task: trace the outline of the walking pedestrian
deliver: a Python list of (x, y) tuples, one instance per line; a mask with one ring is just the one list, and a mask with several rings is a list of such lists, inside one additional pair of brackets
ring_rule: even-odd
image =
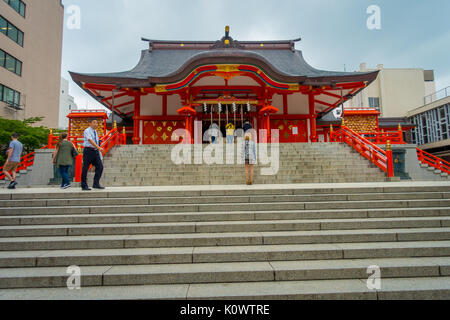
[(103, 171), (102, 155), (104, 151), (100, 146), (97, 130), (99, 124), (97, 119), (90, 119), (89, 122), (90, 126), (84, 132), (84, 139), (83, 162), (81, 182), (81, 187), (83, 191), (91, 191), (87, 183), (87, 174), (90, 166), (93, 165), (95, 168), (95, 172), (93, 188), (95, 189), (104, 190), (105, 188), (100, 185), (100, 181)]
[(4, 175), (10, 180), (10, 185), (9, 183), (8, 189), (15, 189), (17, 185), (16, 176), (16, 172), (19, 166), (23, 149), (22, 143), (18, 140), (19, 136), (16, 132), (11, 135), (11, 141), (8, 148), (7, 153), (7, 159), (3, 171)]
[(57, 167), (61, 175), (62, 179), (61, 189), (66, 189), (71, 187), (71, 183), (68, 172), (73, 165), (73, 161), (77, 154), (75, 147), (72, 143), (67, 140), (69, 134), (65, 133), (61, 133), (60, 140), (56, 147), (55, 151), (53, 155), (53, 162)]

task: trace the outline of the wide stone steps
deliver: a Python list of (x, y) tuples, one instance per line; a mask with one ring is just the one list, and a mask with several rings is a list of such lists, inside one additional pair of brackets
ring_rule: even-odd
[[(111, 186), (147, 186), (184, 185), (222, 185), (245, 184), (245, 170), (243, 164), (227, 165), (209, 165), (203, 160), (205, 151), (211, 149), (211, 146), (200, 146), (200, 153), (197, 147), (190, 146), (192, 163), (197, 159), (202, 159), (202, 164), (188, 164), (176, 165), (171, 159), (174, 146), (163, 145), (147, 146), (131, 146), (115, 147), (104, 159), (104, 184)], [(255, 166), (254, 184), (323, 183), (368, 182), (385, 181), (387, 176), (378, 168), (372, 167), (368, 161), (344, 145), (327, 143), (318, 144), (282, 144), (278, 147), (261, 145), (257, 147), (267, 147), (268, 155), (278, 151), (279, 170), (272, 175), (262, 176), (260, 169), (269, 166), (259, 165)], [(238, 156), (237, 147), (234, 145), (234, 162)]]
[(119, 286), (103, 286), (87, 287), (82, 290), (67, 290), (67, 288), (36, 288), (0, 290), (0, 299), (9, 300), (18, 300), (26, 298), (32, 300), (91, 300), (95, 299), (114, 300), (165, 300), (169, 299), (186, 300), (207, 300), (211, 299), (220, 300), (319, 300), (390, 300), (401, 299), (408, 300), (439, 299), (446, 300), (450, 299), (450, 277), (443, 276), (434, 278), (426, 277), (398, 278), (388, 278), (384, 280), (382, 290), (369, 290), (366, 283), (367, 279), (325, 280), (291, 281), (280, 281), (225, 283), (191, 284)]
[[(159, 265), (113, 266), (88, 267), (84, 269), (83, 280), (83, 287), (100, 286), (126, 286), (135, 285), (216, 283), (227, 282), (255, 282), (325, 280), (352, 279), (365, 278), (368, 266), (375, 264), (382, 268), (384, 276), (388, 278), (427, 277), (450, 277), (450, 257), (441, 258), (411, 258), (332, 260), (256, 262), (222, 263), (163, 264)], [(67, 287), (67, 276), (66, 269), (57, 267), (0, 269), (0, 289), (11, 288), (38, 288)]]
[(199, 247), (144, 248), (104, 249), (62, 250), (27, 251), (0, 252), (0, 268), (50, 267), (87, 266), (137, 265), (158, 264), (222, 263), (229, 262), (295, 261), (316, 260), (391, 258), (434, 257), (450, 257), (450, 241), (413, 241), (411, 242), (341, 243), (323, 244), (293, 244), (271, 245), (252, 245)]
[(450, 240), (450, 227), (424, 228), (385, 229), (324, 230), (310, 231), (269, 231), (257, 232), (253, 231), (245, 232), (209, 233), (163, 234), (125, 235), (112, 235), (72, 236), (24, 237), (0, 238), (0, 251), (28, 251), (59, 250), (94, 249), (112, 249), (135, 248), (197, 247), (220, 246), (298, 244), (352, 243), (363, 242), (385, 242), (432, 241)]
[[(423, 298), (450, 299), (450, 183), (411, 183), (393, 183), (330, 185), (224, 186), (156, 187), (136, 187), (83, 193), (77, 190), (22, 190), (0, 192), (0, 299), (129, 299), (221, 299), (275, 299), (338, 298), (361, 299)], [(82, 291), (66, 289), (69, 266), (80, 266), (82, 274)], [(375, 265), (381, 268), (382, 290), (374, 291), (367, 288), (368, 268)]]

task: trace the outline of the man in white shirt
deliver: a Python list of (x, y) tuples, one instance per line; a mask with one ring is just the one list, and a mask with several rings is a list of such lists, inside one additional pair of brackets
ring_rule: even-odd
[(89, 119), (90, 126), (84, 132), (84, 143), (83, 160), (83, 164), (81, 182), (81, 186), (83, 191), (91, 191), (87, 183), (87, 174), (90, 166), (92, 165), (96, 168), (95, 172), (94, 183), (93, 188), (102, 190), (106, 189), (100, 185), (100, 181), (103, 171), (103, 165), (101, 155), (105, 152), (100, 146), (99, 138), (97, 133), (98, 123), (98, 119)]

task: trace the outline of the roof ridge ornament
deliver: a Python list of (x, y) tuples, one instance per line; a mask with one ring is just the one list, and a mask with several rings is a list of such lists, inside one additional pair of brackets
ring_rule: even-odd
[(211, 49), (216, 49), (231, 48), (244, 49), (244, 46), (239, 43), (239, 41), (234, 40), (230, 35), (230, 27), (226, 25), (225, 30), (225, 35), (222, 39), (215, 42), (211, 47)]

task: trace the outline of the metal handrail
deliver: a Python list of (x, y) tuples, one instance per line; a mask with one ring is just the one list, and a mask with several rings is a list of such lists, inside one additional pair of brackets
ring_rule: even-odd
[[(439, 100), (443, 99), (449, 96), (450, 96), (450, 86), (449, 86), (434, 93), (424, 97), (424, 105), (427, 105)], [(443, 94), (442, 95), (442, 96), (439, 95)], [(439, 96), (441, 97), (438, 97)]]

